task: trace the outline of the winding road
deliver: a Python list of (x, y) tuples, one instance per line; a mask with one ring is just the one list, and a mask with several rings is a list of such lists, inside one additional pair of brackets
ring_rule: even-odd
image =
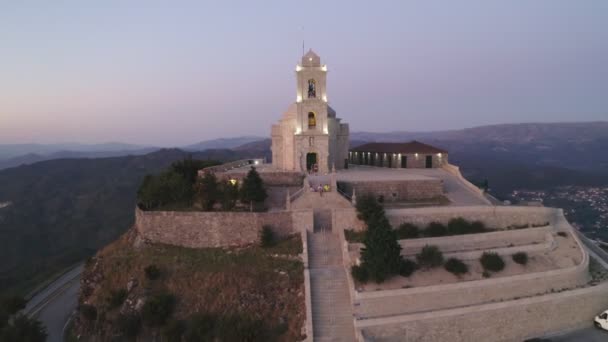
[(47, 342), (63, 342), (63, 332), (69, 318), (76, 308), (77, 304), (78, 293), (80, 285), (80, 278), (84, 265), (80, 264), (62, 275), (56, 280), (32, 297), (22, 312), (28, 316), (37, 318), (43, 323), (47, 330), (48, 335)]

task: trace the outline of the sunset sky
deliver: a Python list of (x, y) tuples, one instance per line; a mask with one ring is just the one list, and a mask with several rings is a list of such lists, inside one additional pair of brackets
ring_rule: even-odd
[(77, 1), (1, 2), (0, 7), (0, 143), (47, 143), (70, 142), (94, 143), (112, 141), (169, 146), (181, 145), (214, 138), (247, 135), (269, 136), (270, 127), (295, 98), (295, 66), (302, 54), (302, 43), (316, 51), (328, 66), (328, 96), (330, 104), (353, 131), (440, 130), (498, 123), (608, 120), (608, 0), (564, 1), (266, 1), (104, 1)]

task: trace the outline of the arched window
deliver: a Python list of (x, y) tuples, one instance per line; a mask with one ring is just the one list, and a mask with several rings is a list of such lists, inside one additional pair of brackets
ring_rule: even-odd
[(308, 127), (309, 129), (317, 127), (316, 126), (316, 116), (314, 112), (309, 112), (308, 115)]
[(316, 98), (316, 83), (314, 79), (310, 79), (309, 81), (308, 79), (308, 98)]

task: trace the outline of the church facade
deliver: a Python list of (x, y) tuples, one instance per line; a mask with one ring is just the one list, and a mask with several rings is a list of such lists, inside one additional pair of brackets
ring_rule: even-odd
[(328, 105), (327, 94), (327, 65), (322, 65), (320, 57), (310, 49), (302, 58), (301, 63), (296, 66), (296, 102), (290, 105), (279, 122), (272, 126), (271, 132), (272, 142), (272, 162), (274, 168), (287, 171), (315, 172), (328, 173), (334, 168), (339, 170), (348, 166), (349, 126), (336, 117), (336, 112)]

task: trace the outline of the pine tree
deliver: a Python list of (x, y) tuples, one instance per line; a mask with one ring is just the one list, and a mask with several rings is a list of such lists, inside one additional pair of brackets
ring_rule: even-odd
[(379, 283), (383, 281), (392, 275), (398, 273), (401, 260), (401, 247), (397, 241), (397, 235), (390, 225), (384, 214), (380, 215), (375, 215), (370, 218), (364, 240), (364, 247), (362, 251), (362, 261), (372, 280)]
[(217, 201), (219, 197), (219, 192), (217, 178), (213, 172), (205, 172), (203, 177), (198, 181), (196, 188), (197, 196), (200, 201), (202, 205), (203, 209), (208, 211), (213, 210), (213, 206)]
[(263, 181), (254, 167), (251, 168), (246, 177), (244, 178), (240, 193), (241, 197), (241, 201), (245, 203), (250, 203), (250, 210), (253, 210), (253, 205), (254, 203), (258, 204), (263, 202), (268, 196), (264, 187)]

